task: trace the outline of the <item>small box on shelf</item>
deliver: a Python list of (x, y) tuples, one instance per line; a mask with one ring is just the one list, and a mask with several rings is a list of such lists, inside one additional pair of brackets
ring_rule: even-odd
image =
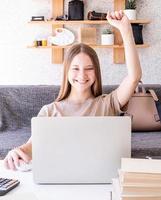
[(88, 44), (96, 44), (96, 28), (91, 27), (83, 28), (81, 27), (79, 30), (79, 42), (85, 43)]

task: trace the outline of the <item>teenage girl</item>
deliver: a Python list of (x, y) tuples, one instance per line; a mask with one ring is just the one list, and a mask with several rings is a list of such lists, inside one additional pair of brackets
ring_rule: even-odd
[[(122, 36), (125, 50), (126, 63), (127, 67), (127, 74), (121, 83), (118, 88), (109, 94), (102, 94), (102, 89), (100, 67), (98, 58), (96, 52), (90, 47), (84, 44), (77, 44), (71, 47), (68, 52), (64, 62), (64, 70), (63, 79), (59, 94), (56, 100), (52, 103), (48, 105), (43, 106), (38, 115), (42, 117), (45, 116), (59, 117), (60, 116), (110, 116), (119, 115), (121, 112), (121, 108), (126, 104), (133, 93), (140, 79), (142, 74), (139, 60), (137, 52), (135, 46), (131, 25), (126, 15), (124, 15), (123, 11), (117, 11), (113, 12), (107, 12), (107, 19), (109, 24), (113, 26), (119, 30)], [(6, 168), (15, 170), (15, 165), (19, 165), (19, 160), (21, 159), (28, 163), (32, 158), (32, 136), (28, 141), (28, 142), (10, 151), (9, 152), (4, 160)]]

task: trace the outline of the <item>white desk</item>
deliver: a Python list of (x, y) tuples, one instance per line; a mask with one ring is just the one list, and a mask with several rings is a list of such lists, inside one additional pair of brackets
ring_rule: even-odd
[[(16, 188), (11, 191), (6, 195), (2, 198), (0, 196), (0, 200), (4, 199), (7, 200), (15, 200), (19, 199), (28, 200), (26, 199), (35, 200), (87, 200), (110, 200), (110, 192), (113, 186), (109, 185), (40, 185), (34, 184), (32, 177), (32, 172), (25, 172), (6, 170), (3, 165), (3, 161), (0, 161), (0, 177), (13, 178), (17, 179), (20, 181), (20, 185)], [(32, 198), (32, 196), (34, 197), (36, 198)]]

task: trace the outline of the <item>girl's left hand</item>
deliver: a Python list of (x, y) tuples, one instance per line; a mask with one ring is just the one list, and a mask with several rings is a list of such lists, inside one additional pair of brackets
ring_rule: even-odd
[(131, 27), (130, 22), (128, 18), (123, 12), (121, 9), (120, 11), (110, 12), (108, 10), (107, 16), (108, 17), (106, 17), (110, 25), (111, 25), (120, 30), (120, 32), (125, 30), (129, 29), (130, 25)]

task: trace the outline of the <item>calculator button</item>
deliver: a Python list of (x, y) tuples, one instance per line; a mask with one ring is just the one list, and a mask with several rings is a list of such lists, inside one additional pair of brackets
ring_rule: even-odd
[(8, 183), (2, 186), (4, 188), (8, 188), (16, 184), (18, 181), (13, 181), (15, 180), (11, 181)]
[(8, 179), (4, 179), (4, 178), (0, 180), (0, 183), (4, 182), (4, 181)]
[(1, 186), (2, 186), (11, 181), (10, 179), (7, 179), (3, 181), (0, 185)]

